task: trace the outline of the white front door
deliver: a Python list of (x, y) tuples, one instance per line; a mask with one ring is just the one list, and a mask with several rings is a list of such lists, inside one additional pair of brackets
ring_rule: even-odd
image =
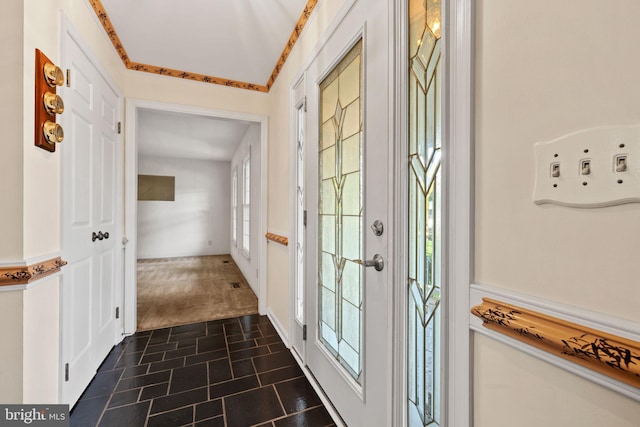
[(61, 312), (62, 320), (62, 363), (65, 370), (62, 387), (62, 402), (74, 404), (113, 345), (119, 341), (120, 336), (116, 312), (118, 293), (117, 286), (122, 283), (121, 266), (121, 207), (122, 146), (117, 131), (120, 99), (89, 59), (77, 41), (67, 33), (63, 63), (70, 71), (70, 87), (64, 87), (62, 93), (66, 109), (61, 118), (66, 138), (60, 148), (62, 157), (63, 235), (63, 251), (68, 263), (63, 275)]
[[(316, 56), (307, 71), (307, 86), (306, 179), (305, 198), (307, 213), (306, 265), (308, 337), (305, 362), (348, 427), (389, 425), (391, 408), (391, 356), (390, 341), (391, 319), (390, 308), (392, 255), (388, 250), (393, 182), (390, 172), (391, 152), (390, 140), (388, 3), (380, 0), (359, 0), (352, 8)], [(365, 267), (364, 263), (378, 257), (383, 259), (384, 268)], [(377, 220), (388, 227), (377, 234), (372, 227)]]

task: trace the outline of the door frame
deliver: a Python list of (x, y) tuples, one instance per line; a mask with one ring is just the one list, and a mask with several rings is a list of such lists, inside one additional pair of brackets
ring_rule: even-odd
[[(304, 111), (304, 121), (301, 125), (304, 133), (304, 149), (306, 149), (307, 136), (306, 131), (307, 118), (306, 113), (307, 85), (305, 68), (289, 86), (289, 99), (290, 105), (289, 118), (290, 122), (289, 131), (289, 154), (290, 161), (289, 176), (290, 187), (289, 192), (290, 229), (289, 248), (289, 276), (291, 280), (289, 310), (290, 308), (289, 325), (289, 345), (295, 349), (293, 354), (301, 365), (305, 365), (306, 349), (306, 341), (303, 336), (299, 354), (295, 348), (299, 334), (304, 334), (299, 330), (307, 325), (307, 315), (306, 304), (304, 304), (303, 320), (302, 325), (296, 317), (297, 268), (298, 270), (297, 248), (299, 241), (297, 230), (298, 213), (297, 204), (297, 187), (298, 181), (297, 158), (297, 148), (298, 142), (297, 133), (299, 124), (297, 113), (301, 107)], [(306, 233), (306, 223), (304, 229)]]
[[(442, 123), (443, 140), (447, 142), (448, 155), (443, 156), (444, 176), (444, 259), (443, 280), (445, 289), (442, 300), (443, 332), (441, 390), (444, 403), (442, 424), (451, 427), (467, 427), (473, 425), (472, 376), (472, 338), (469, 326), (470, 317), (469, 312), (470, 286), (472, 282), (474, 254), (473, 238), (474, 232), (473, 200), (474, 70), (474, 0), (443, 0), (443, 17), (445, 34), (443, 80), (444, 89)], [(408, 21), (408, 3), (403, 1), (390, 6), (394, 40), (390, 40), (393, 58), (389, 72), (392, 81), (390, 99), (395, 105), (395, 147), (393, 155), (395, 159), (395, 220), (393, 224), (395, 238), (392, 243), (396, 256), (395, 283), (400, 284), (394, 288), (393, 397), (393, 425), (400, 426), (407, 424), (406, 413), (406, 318), (407, 308), (406, 293), (407, 259), (406, 255), (408, 222), (407, 199), (408, 195), (407, 132), (408, 111), (407, 107)]]
[(136, 333), (137, 323), (137, 188), (138, 160), (138, 109), (148, 109), (229, 119), (248, 121), (259, 123), (261, 128), (260, 149), (260, 212), (258, 228), (258, 255), (259, 261), (258, 284), (258, 309), (260, 314), (266, 314), (266, 285), (267, 271), (266, 252), (266, 239), (262, 238), (267, 230), (267, 185), (268, 173), (267, 166), (268, 116), (198, 107), (132, 98), (127, 98), (126, 103), (125, 150), (124, 180), (125, 204), (124, 236), (128, 241), (125, 246), (124, 279), (124, 335)]

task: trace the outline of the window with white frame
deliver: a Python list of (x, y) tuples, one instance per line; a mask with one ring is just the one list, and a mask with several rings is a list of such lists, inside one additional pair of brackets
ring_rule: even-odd
[(232, 176), (232, 239), (233, 246), (237, 246), (238, 224), (238, 173), (237, 168), (234, 168)]
[(242, 225), (242, 248), (245, 256), (249, 258), (250, 250), (250, 193), (251, 195), (250, 186), (250, 151), (247, 157), (243, 160), (242, 167), (243, 176), (242, 209), (243, 216), (242, 220), (243, 224)]

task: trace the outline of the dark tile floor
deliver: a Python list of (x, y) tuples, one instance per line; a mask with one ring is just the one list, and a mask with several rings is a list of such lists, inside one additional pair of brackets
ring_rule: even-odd
[(71, 412), (71, 426), (130, 427), (184, 426), (205, 427), (287, 427), (300, 426), (317, 427), (334, 426), (331, 418), (289, 351), (266, 316), (252, 315), (236, 318), (207, 322), (137, 333), (125, 339), (112, 350)]

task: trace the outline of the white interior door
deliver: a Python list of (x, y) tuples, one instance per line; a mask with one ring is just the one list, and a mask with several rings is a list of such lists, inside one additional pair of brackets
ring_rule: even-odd
[(122, 164), (122, 147), (117, 131), (120, 101), (118, 96), (91, 62), (77, 41), (67, 33), (63, 63), (71, 70), (70, 87), (62, 87), (66, 110), (61, 118), (66, 138), (60, 148), (62, 157), (63, 233), (63, 251), (68, 262), (62, 281), (62, 363), (65, 367), (62, 388), (62, 401), (73, 405), (90, 381), (104, 358), (120, 336), (116, 316), (117, 284), (121, 282), (121, 246), (118, 242), (121, 235), (121, 217), (120, 212)]
[[(308, 84), (306, 149), (307, 167), (306, 194), (307, 220), (306, 249), (308, 342), (306, 348), (306, 363), (345, 422), (349, 427), (389, 425), (391, 407), (390, 308), (392, 255), (388, 249), (389, 230), (375, 233), (372, 226), (376, 220), (388, 225), (393, 178), (390, 174), (389, 126), (390, 122), (388, 60), (389, 41), (387, 2), (378, 0), (361, 0), (356, 3), (311, 63), (306, 76)], [(376, 255), (384, 259), (384, 268), (380, 271), (372, 265), (368, 269), (360, 262), (373, 260)]]

